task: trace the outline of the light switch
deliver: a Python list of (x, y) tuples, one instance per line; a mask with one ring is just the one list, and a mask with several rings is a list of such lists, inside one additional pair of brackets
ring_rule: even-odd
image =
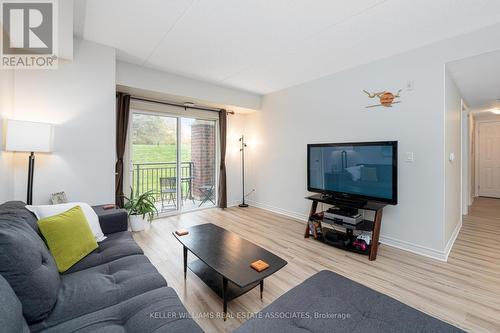
[(409, 163), (413, 163), (415, 160), (415, 156), (414, 152), (406, 152), (406, 159), (405, 161)]
[(454, 158), (456, 158), (454, 153), (450, 153), (449, 157), (449, 161), (452, 162), (456, 159)]

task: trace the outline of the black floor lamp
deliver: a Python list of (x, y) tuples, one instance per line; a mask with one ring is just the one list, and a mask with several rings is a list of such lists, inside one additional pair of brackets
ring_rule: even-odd
[(9, 120), (7, 124), (7, 129), (5, 150), (15, 152), (29, 152), (28, 169), (27, 196), (26, 204), (31, 205), (33, 202), (33, 180), (34, 172), (35, 152), (48, 153), (52, 151), (52, 134), (53, 128), (52, 124), (23, 121)]
[(242, 175), (242, 203), (238, 206), (241, 207), (248, 207), (248, 204), (245, 203), (245, 149), (247, 146), (244, 139), (244, 135), (242, 135), (239, 140), (241, 144), (240, 153), (241, 151), (241, 155)]

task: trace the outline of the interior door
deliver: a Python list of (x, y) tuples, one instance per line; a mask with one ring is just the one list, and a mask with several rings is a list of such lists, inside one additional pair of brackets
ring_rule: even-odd
[(500, 122), (479, 123), (479, 196), (500, 198)]

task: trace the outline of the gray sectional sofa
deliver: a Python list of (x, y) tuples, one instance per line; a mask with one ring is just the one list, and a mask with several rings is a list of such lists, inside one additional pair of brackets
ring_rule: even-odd
[(38, 232), (36, 216), (24, 208), (23, 202), (8, 202), (0, 206), (0, 332), (7, 332), (151, 332), (202, 332), (198, 325), (192, 320), (175, 292), (158, 272), (135, 242), (127, 228), (126, 214), (120, 218), (110, 218), (104, 213), (98, 214), (103, 231), (108, 238), (99, 244), (99, 248), (87, 256), (62, 275), (58, 273), (55, 263)]
[[(99, 248), (84, 258), (63, 275), (59, 274), (52, 258), (39, 234), (35, 216), (24, 208), (23, 202), (11, 202), (0, 205), (0, 332), (12, 333), (23, 332), (96, 332), (107, 333), (138, 332), (202, 332), (198, 325), (192, 320), (176, 294), (145, 256), (128, 231), (126, 214), (117, 218), (97, 209), (100, 222), (107, 239), (99, 244)], [(330, 271), (321, 271), (286, 293), (237, 329), (237, 333), (268, 332), (376, 332), (413, 333), (464, 332), (459, 329), (403, 304), (393, 299)]]
[(408, 306), (394, 299), (330, 271), (324, 270), (314, 275), (286, 293), (265, 308), (252, 319), (244, 323), (235, 333), (270, 332), (276, 333), (309, 332), (325, 332), (400, 333), (464, 333), (464, 331)]

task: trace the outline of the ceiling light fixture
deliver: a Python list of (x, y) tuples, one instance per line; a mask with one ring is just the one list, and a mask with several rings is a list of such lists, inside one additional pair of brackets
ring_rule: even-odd
[(488, 110), (490, 112), (495, 114), (500, 115), (500, 108), (496, 108)]
[(185, 102), (183, 103), (184, 107), (194, 107), (195, 105), (195, 103), (191, 102)]

